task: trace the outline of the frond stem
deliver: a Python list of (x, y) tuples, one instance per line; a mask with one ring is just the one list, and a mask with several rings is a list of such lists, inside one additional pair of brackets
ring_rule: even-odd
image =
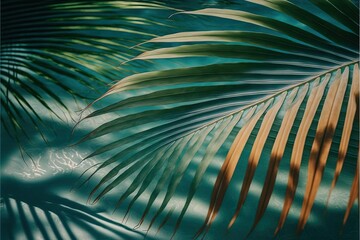
[(288, 91), (297, 87), (305, 84), (315, 80), (317, 78), (326, 74), (337, 70), (338, 69), (346, 67), (354, 64), (359, 63), (359, 59), (349, 62), (335, 68), (332, 68), (313, 77), (300, 83), (281, 89), (276, 93), (272, 95), (266, 97), (258, 101), (246, 106), (239, 109), (231, 112), (208, 123), (205, 124), (189, 132), (184, 135), (173, 140), (172, 142), (177, 141), (177, 140), (185, 137), (195, 132), (207, 127), (220, 121), (225, 118), (229, 117), (242, 111), (269, 100), (270, 99), (275, 97), (281, 94), (286, 91)]

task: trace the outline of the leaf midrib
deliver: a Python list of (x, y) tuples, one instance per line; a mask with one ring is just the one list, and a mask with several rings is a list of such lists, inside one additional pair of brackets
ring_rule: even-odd
[(241, 108), (223, 116), (216, 119), (197, 128), (187, 133), (182, 136), (175, 139), (172, 142), (185, 137), (210, 125), (215, 124), (219, 121), (223, 119), (231, 116), (247, 109), (265, 102), (281, 94), (286, 91), (288, 91), (305, 84), (315, 80), (317, 78), (325, 75), (326, 74), (337, 70), (354, 64), (359, 63), (359, 59), (355, 60), (330, 69), (317, 75), (310, 78), (302, 82), (283, 89), (281, 89), (276, 93), (272, 95), (266, 97), (258, 101)]

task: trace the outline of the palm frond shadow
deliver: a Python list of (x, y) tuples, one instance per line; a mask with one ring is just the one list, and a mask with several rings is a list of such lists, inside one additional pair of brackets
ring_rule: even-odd
[[(153, 15), (163, 12), (173, 12), (174, 10), (160, 3), (149, 1), (129, 3), (125, 1), (102, 1), (90, 3), (86, 1), (40, 1), (32, 2), (19, 0), (13, 1), (6, 0), (1, 2), (1, 47), (0, 68), (1, 114), (1, 123), (4, 130), (15, 139), (23, 156), (29, 155), (23, 145), (31, 140), (29, 131), (35, 130), (45, 143), (50, 140), (45, 134), (51, 127), (44, 122), (44, 115), (49, 115), (62, 121), (66, 121), (66, 115), (73, 112), (77, 101), (84, 103), (93, 101), (100, 91), (106, 90), (108, 83), (134, 71), (131, 67), (123, 68), (119, 67), (119, 62), (129, 59), (138, 53), (140, 49), (128, 49), (138, 42), (133, 39), (141, 41), (155, 36), (152, 32), (156, 29), (167, 31), (171, 28), (165, 24), (157, 22)], [(144, 65), (140, 63), (137, 67)]]
[[(86, 133), (90, 128), (88, 125), (82, 128), (78, 128), (76, 132), (72, 134), (73, 121), (61, 121), (48, 115), (44, 115), (42, 118), (44, 125), (51, 126), (51, 129), (43, 130), (43, 136), (50, 140), (46, 144), (35, 129), (27, 128), (27, 134), (30, 139), (31, 137), (31, 143), (27, 142), (25, 136), (19, 136), (19, 139), (27, 143), (23, 145), (26, 150), (33, 158), (33, 162), (26, 161), (19, 163), (22, 167), (26, 168), (33, 167), (34, 162), (36, 160), (40, 157), (43, 158), (40, 163), (44, 166), (50, 164), (52, 159), (46, 158), (49, 151), (66, 151), (71, 149), (81, 155), (90, 148), (96, 148), (100, 146), (99, 143), (90, 143), (85, 146), (72, 146), (71, 144), (80, 136)], [(16, 140), (4, 130), (3, 126), (1, 126), (2, 135), (1, 136), (1, 156), (0, 165), (2, 169), (10, 169), (6, 167), (12, 167), (19, 166), (17, 162), (12, 159), (22, 158), (19, 152)], [(29, 126), (32, 123), (27, 119), (22, 119), (25, 126)], [(72, 114), (72, 117), (79, 117), (75, 114)], [(20, 170), (12, 168), (15, 172)]]
[[(18, 237), (24, 237), (27, 239), (82, 239), (85, 237), (100, 239), (142, 239), (144, 234), (119, 223), (104, 215), (103, 217), (101, 208), (91, 208), (76, 201), (63, 197), (59, 193), (59, 187), (64, 187), (64, 183), (71, 185), (75, 180), (68, 176), (63, 176), (35, 183), (29, 183), (11, 178), (3, 178), (2, 181), (2, 238), (5, 239), (18, 239)], [(50, 190), (49, 186), (52, 186)]]

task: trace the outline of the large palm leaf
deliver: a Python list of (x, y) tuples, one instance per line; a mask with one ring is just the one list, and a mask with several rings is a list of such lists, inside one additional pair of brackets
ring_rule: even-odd
[[(354, 167), (353, 184), (349, 184), (350, 196), (343, 223), (345, 223), (354, 202), (358, 195), (358, 173), (356, 165), (358, 154), (358, 128), (357, 123), (359, 88), (358, 43), (359, 27), (357, 6), (352, 1), (308, 1), (304, 8), (285, 0), (269, 1), (255, 0), (250, 2), (269, 8), (260, 15), (246, 11), (215, 9), (206, 9), (184, 13), (173, 18), (187, 17), (186, 14), (216, 17), (250, 24), (254, 30), (227, 30), (183, 32), (156, 38), (148, 41), (172, 45), (143, 53), (134, 59), (152, 59), (200, 57), (215, 58), (217, 63), (130, 75), (115, 84), (97, 101), (104, 101), (105, 97), (115, 94), (119, 95), (126, 94), (125, 98), (91, 113), (87, 118), (115, 112), (125, 113), (103, 124), (84, 137), (82, 141), (98, 138), (115, 133), (119, 138), (108, 142), (87, 157), (91, 157), (110, 152), (110, 156), (87, 179), (104, 169), (109, 170), (91, 193), (95, 203), (131, 176), (136, 179), (124, 191), (117, 203), (117, 207), (134, 192), (127, 210), (149, 188), (151, 193), (139, 223), (143, 222), (157, 198), (164, 194), (161, 203), (152, 217), (149, 228), (167, 207), (184, 180), (184, 174), (192, 174), (192, 181), (185, 183), (188, 193), (179, 213), (174, 232), (177, 230), (202, 180), (206, 177), (207, 170), (217, 156), (224, 156), (210, 198), (210, 203), (204, 222), (196, 236), (208, 231), (219, 211), (226, 192), (239, 162), (247, 160), (247, 166), (244, 174), (237, 206), (228, 227), (233, 225), (247, 197), (259, 162), (268, 166), (251, 232), (260, 220), (266, 210), (275, 185), (280, 160), (289, 162), (287, 186), (283, 207), (276, 233), (282, 228), (294, 198), (298, 181), (307, 181), (298, 223), (298, 232), (303, 229), (311, 211), (327, 162), (336, 154), (337, 160), (329, 192), (334, 188), (345, 161)], [(307, 169), (307, 179), (299, 179), (300, 169)], [(289, 156), (284, 158), (285, 151), (291, 152)], [(190, 163), (196, 161), (195, 171)], [(174, 47), (173, 43), (184, 43)]]

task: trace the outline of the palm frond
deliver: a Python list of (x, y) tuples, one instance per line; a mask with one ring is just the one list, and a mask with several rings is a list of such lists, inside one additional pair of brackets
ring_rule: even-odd
[[(161, 11), (173, 11), (160, 3), (146, 2), (106, 1), (89, 3), (85, 1), (42, 1), (32, 2), (20, 1), (2, 1), (1, 6), (1, 90), (2, 120), (2, 124), (8, 133), (21, 142), (21, 137), (35, 130), (45, 141), (48, 130), (52, 128), (42, 121), (50, 115), (65, 121), (68, 115), (77, 109), (69, 109), (68, 102), (69, 98), (75, 101), (94, 100), (96, 95), (91, 93), (101, 92), (112, 80), (120, 78), (118, 62), (129, 59), (139, 51), (128, 47), (138, 42), (133, 39), (145, 40), (156, 36), (150, 32), (155, 28), (167, 28), (166, 24), (159, 23), (150, 17), (144, 18), (135, 16), (144, 10)], [(39, 114), (45, 110), (46, 114)]]
[[(103, 101), (106, 96), (126, 94), (125, 98), (95, 111), (85, 118), (89, 118), (111, 113), (126, 113), (101, 125), (83, 138), (80, 142), (106, 136), (115, 132), (119, 139), (108, 142), (87, 157), (92, 157), (107, 153), (111, 155), (89, 176), (86, 181), (105, 168), (109, 170), (90, 194), (90, 198), (94, 197), (96, 202), (131, 176), (136, 179), (119, 199), (117, 207), (137, 189), (136, 196), (132, 198), (129, 208), (147, 188), (152, 192), (140, 221), (140, 226), (162, 190), (165, 196), (151, 219), (150, 227), (166, 208), (182, 182), (186, 173), (191, 171), (190, 162), (196, 160), (196, 169), (191, 183), (187, 183), (188, 193), (175, 227), (176, 232), (209, 166), (215, 155), (223, 157), (222, 165), (215, 181), (204, 223), (195, 236), (206, 233), (216, 218), (238, 163), (249, 159), (243, 179), (237, 206), (228, 227), (233, 225), (247, 198), (259, 161), (267, 165), (267, 171), (251, 232), (263, 216), (272, 195), (280, 162), (281, 160), (290, 162), (288, 181), (284, 204), (276, 233), (282, 228), (295, 196), (301, 167), (304, 163), (308, 165), (306, 188), (298, 225), (299, 232), (303, 229), (311, 211), (330, 153), (335, 153), (339, 155), (332, 188), (334, 187), (344, 161), (354, 162), (358, 145), (358, 128), (354, 120), (358, 109), (358, 50), (358, 7), (348, 0), (343, 6), (336, 1), (323, 2), (311, 1), (324, 12), (313, 6), (323, 16), (327, 15), (325, 21), (306, 9), (284, 0), (268, 1), (249, 1), (276, 10), (281, 17), (274, 17), (236, 10), (206, 9), (178, 14), (174, 18), (190, 15), (208, 16), (248, 23), (256, 27), (254, 31), (237, 30), (185, 32), (158, 37), (147, 42), (166, 44), (171, 43), (183, 43), (179, 46), (165, 47), (143, 53), (133, 60), (200, 57), (217, 58), (219, 63), (136, 74), (125, 78), (116, 83), (97, 101)], [(354, 180), (347, 215), (354, 203), (357, 180)], [(284, 159), (284, 151), (291, 151), (291, 157)], [(334, 132), (343, 130), (343, 135), (339, 136)], [(155, 182), (155, 187), (151, 191), (151, 182)], [(334, 142), (341, 142), (339, 148)]]

